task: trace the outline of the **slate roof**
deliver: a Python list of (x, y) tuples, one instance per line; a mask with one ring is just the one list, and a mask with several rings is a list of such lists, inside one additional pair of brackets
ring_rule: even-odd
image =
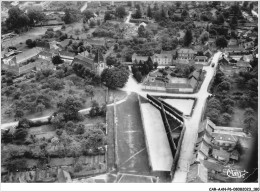
[(202, 163), (208, 170), (213, 170), (220, 173), (223, 172), (224, 168), (222, 165), (208, 161), (207, 160), (203, 160)]
[(52, 53), (45, 51), (43, 51), (38, 54), (44, 56), (48, 57), (52, 57)]
[(230, 157), (230, 153), (227, 152), (227, 151), (220, 149), (221, 150), (215, 149), (213, 149), (212, 154), (214, 156), (220, 157), (226, 160), (228, 160)]
[(190, 74), (189, 77), (190, 78), (194, 77), (197, 81), (198, 80), (200, 75), (200, 72), (198, 70), (194, 70), (196, 71), (192, 71), (194, 72)]

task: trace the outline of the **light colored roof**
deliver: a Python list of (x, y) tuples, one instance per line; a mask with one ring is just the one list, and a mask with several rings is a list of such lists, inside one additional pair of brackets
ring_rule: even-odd
[(229, 134), (215, 133), (213, 131), (212, 136), (216, 139), (214, 140), (219, 140), (232, 142), (236, 142), (238, 140), (237, 137)]
[(35, 56), (41, 52), (42, 50), (42, 48), (36, 47), (25, 51), (20, 54), (16, 55), (16, 62), (19, 63), (23, 62)]
[(173, 157), (168, 140), (165, 129), (162, 119), (160, 111), (155, 108), (154, 106), (149, 103), (145, 103), (141, 104), (141, 113), (143, 117), (143, 121), (144, 127), (145, 137), (150, 164), (153, 171), (171, 171), (171, 169), (173, 161)]
[(182, 48), (178, 50), (178, 53), (182, 53), (193, 54), (197, 53), (197, 52), (191, 49), (183, 48)]
[(221, 149), (219, 150), (217, 149), (213, 149), (212, 154), (213, 156), (217, 155), (215, 156), (221, 157), (225, 159), (229, 159), (230, 155), (231, 154), (226, 151)]

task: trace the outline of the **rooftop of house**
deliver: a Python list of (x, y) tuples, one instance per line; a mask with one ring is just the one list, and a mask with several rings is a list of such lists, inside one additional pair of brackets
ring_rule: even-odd
[(80, 55), (78, 55), (74, 57), (74, 60), (80, 60), (87, 63), (92, 64), (94, 64), (94, 59), (91, 59), (91, 58)]
[(76, 54), (71, 52), (65, 51), (59, 51), (59, 53), (61, 56), (74, 57), (75, 55)]
[(47, 51), (42, 51), (38, 54), (40, 55), (48, 57), (52, 57), (52, 53), (51, 53)]
[(189, 76), (189, 78), (190, 78), (194, 77), (197, 81), (199, 79), (200, 73), (198, 70), (194, 70)]
[(42, 48), (37, 47), (33, 47), (35, 48), (29, 49), (17, 55), (16, 56), (16, 62), (19, 63), (26, 61), (31, 58), (39, 54), (42, 50)]
[(206, 56), (197, 56), (193, 59), (197, 60), (195, 59), (204, 59), (205, 60), (206, 59), (207, 61), (208, 57)]
[(187, 176), (187, 181), (190, 182), (206, 182), (204, 183), (208, 182), (208, 169), (202, 164), (194, 164), (190, 166), (190, 170), (188, 175)]
[(156, 58), (172, 58), (172, 54), (162, 53), (158, 54), (154, 54), (153, 57)]
[(214, 133), (213, 131), (212, 135), (216, 141), (217, 140), (225, 141), (232, 142), (237, 142), (238, 140), (238, 138), (232, 135), (228, 134)]
[(234, 51), (239, 52), (243, 52), (244, 50), (244, 48), (240, 47), (228, 47), (230, 48), (225, 48), (224, 51), (229, 52), (236, 52)]
[(61, 46), (63, 48), (64, 48), (68, 45), (71, 40), (72, 39), (66, 39), (60, 42), (57, 42), (57, 44)]
[(215, 156), (223, 158), (227, 160), (229, 159), (230, 155), (231, 154), (226, 151), (222, 149), (218, 150), (220, 149), (213, 149), (212, 151), (212, 155)]
[(161, 54), (167, 54), (176, 55), (177, 51), (177, 50), (163, 51), (162, 49)]
[(177, 51), (179, 55), (180, 54), (184, 53), (187, 54), (196, 54), (197, 52), (191, 49), (186, 48), (182, 48)]
[(201, 163), (209, 170), (213, 170), (220, 173), (223, 172), (224, 168), (224, 166), (220, 164), (214, 163), (207, 160), (203, 160)]

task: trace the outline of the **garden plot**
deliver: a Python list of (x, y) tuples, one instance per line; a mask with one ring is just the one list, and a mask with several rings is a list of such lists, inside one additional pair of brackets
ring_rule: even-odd
[(174, 107), (182, 112), (183, 112), (184, 115), (190, 116), (192, 111), (193, 106), (195, 101), (192, 99), (179, 99), (176, 98), (172, 99), (161, 99), (170, 105)]

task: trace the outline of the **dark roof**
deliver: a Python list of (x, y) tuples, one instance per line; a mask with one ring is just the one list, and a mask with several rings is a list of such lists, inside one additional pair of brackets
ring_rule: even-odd
[(48, 56), (46, 57), (51, 57), (52, 55), (52, 53), (45, 51), (43, 51), (39, 53), (39, 55)]
[(190, 74), (189, 78), (190, 80), (193, 76), (197, 81), (199, 79), (200, 73), (198, 70), (195, 70), (195, 72), (194, 70), (192, 74)]
[(87, 63), (92, 64), (94, 64), (94, 60), (83, 56), (82, 55), (78, 55), (74, 57), (74, 60), (80, 60)]
[(219, 172), (223, 172), (224, 168), (222, 165), (215, 163), (205, 160), (203, 160), (202, 163), (208, 170), (213, 170)]
[(215, 156), (221, 157), (225, 159), (229, 159), (230, 155), (231, 154), (226, 151), (221, 149), (219, 150), (217, 149), (213, 149), (212, 154), (213, 156), (217, 155)]

